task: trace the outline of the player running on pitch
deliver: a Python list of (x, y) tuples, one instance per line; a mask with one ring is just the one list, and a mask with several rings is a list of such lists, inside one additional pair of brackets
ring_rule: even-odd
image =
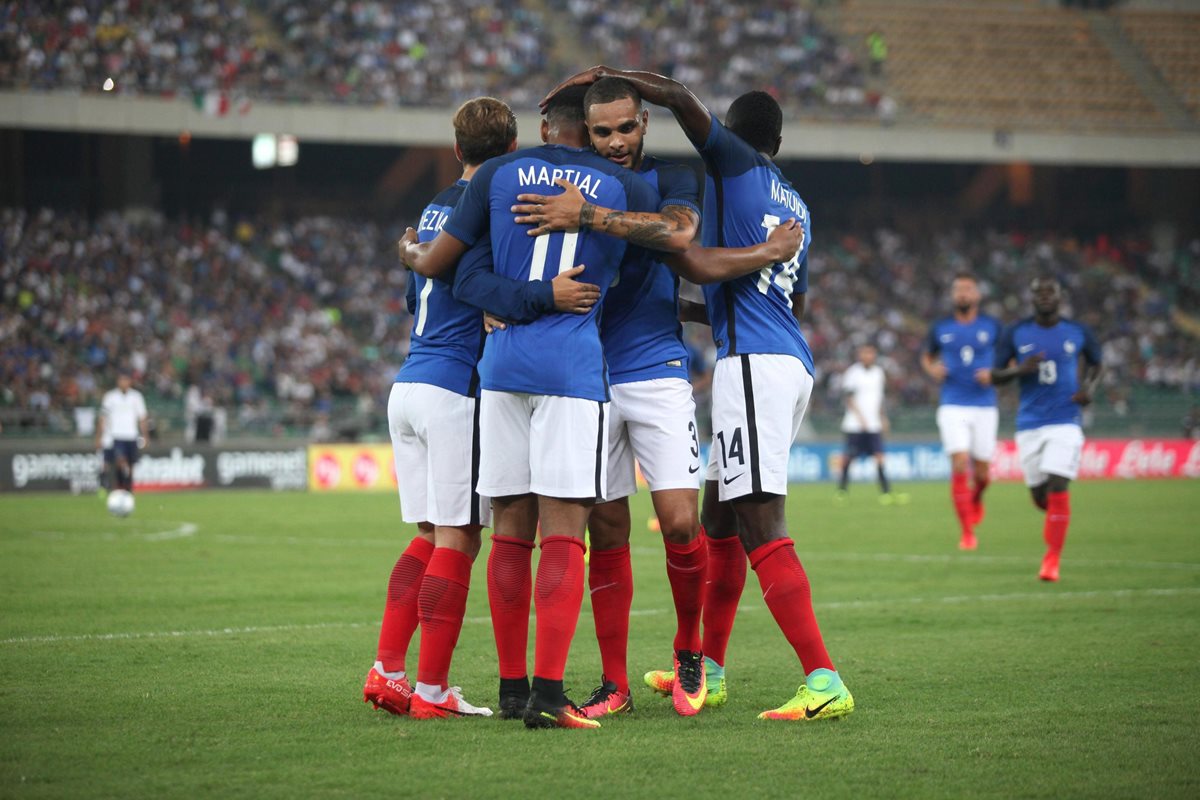
[(1054, 277), (1037, 277), (1031, 284), (1035, 315), (1006, 328), (997, 346), (995, 366), (990, 375), (994, 383), (1001, 384), (1019, 378), (1019, 405), (1016, 422), (1018, 456), (1035, 505), (1046, 512), (1043, 533), (1047, 548), (1039, 573), (1041, 580), (1058, 581), (1060, 558), (1070, 521), (1069, 483), (1077, 476), (1084, 438), (1081, 425), (1081, 408), (1091, 402), (1102, 372), (1100, 348), (1091, 331), (1082, 324), (1060, 317), (1061, 286)]
[[(477, 365), (482, 345), (482, 316), (479, 309), (454, 300), (449, 283), (411, 274), (408, 289), (413, 322), (409, 355), (396, 377), (389, 400), (388, 413), (403, 519), (418, 526), (419, 532), (392, 569), (376, 658), (364, 687), (364, 700), (391, 712), (421, 718), (472, 715), (490, 716), (491, 711), (468, 704), (448, 681), (449, 666), (462, 624), (473, 561), (480, 548), (480, 529), (489, 523), (489, 500), (477, 494), (479, 430)], [(417, 235), (426, 242), (437, 235), (481, 163), (516, 147), (516, 120), (506, 103), (486, 97), (465, 102), (454, 115), (455, 151), (464, 168), (462, 178), (436, 196), (421, 216)], [(599, 297), (598, 288), (571, 281), (578, 269), (566, 272), (553, 281), (524, 283), (518, 295), (545, 310), (587, 308)], [(415, 691), (405, 670), (406, 652), (419, 623), (422, 633)], [(490, 262), (490, 247), (484, 242), (466, 258)], [(504, 308), (506, 288), (493, 286), (491, 296)]]
[(132, 388), (132, 377), (128, 369), (122, 369), (118, 375), (117, 387), (106, 392), (102, 399), (96, 432), (96, 448), (104, 451), (106, 466), (109, 461), (108, 453), (111, 448), (112, 488), (133, 492), (133, 471), (139, 457), (140, 448), (144, 446), (148, 438), (148, 413), (144, 398), (139, 390)]
[(842, 391), (846, 408), (841, 427), (846, 437), (838, 488), (834, 498), (838, 502), (844, 502), (848, 492), (850, 470), (854, 460), (860, 457), (870, 457), (875, 461), (881, 494), (879, 499), (882, 504), (907, 503), (910, 497), (905, 493), (892, 491), (886, 472), (883, 436), (889, 432), (890, 425), (885, 406), (886, 372), (877, 362), (878, 352), (872, 344), (858, 347), (857, 361), (848, 368), (842, 377)]
[[(673, 687), (675, 709), (683, 716), (698, 713), (707, 698), (700, 633), (708, 552), (701, 536), (697, 509), (700, 463), (693, 400), (679, 318), (678, 280), (667, 265), (698, 282), (735, 278), (792, 256), (801, 246), (805, 228), (794, 224), (778, 227), (765, 242), (741, 249), (691, 247), (699, 222), (698, 187), (692, 169), (659, 160), (643, 153), (648, 117), (636, 89), (627, 81), (610, 77), (592, 84), (583, 100), (591, 142), (599, 154), (640, 174), (661, 197), (657, 213), (624, 213), (590, 204), (574, 185), (564, 182), (561, 195), (521, 194), (517, 221), (533, 224), (530, 235), (587, 227), (663, 253), (626, 264), (608, 295), (600, 332), (613, 389), (610, 409), (608, 502), (597, 504), (588, 520), (592, 551), (588, 567), (592, 606), (604, 672), (600, 684), (582, 708), (591, 719), (633, 709), (627, 674), (627, 644), (633, 588), (629, 551), (631, 527), (628, 497), (636, 492), (635, 456), (647, 480), (665, 544), (667, 571), (678, 619), (672, 654), (680, 679)], [(695, 259), (707, 267), (702, 273), (696, 270)]]
[[(719, 358), (713, 380), (713, 443), (704, 498), (711, 581), (723, 583), (723, 600), (740, 592), (744, 579), (745, 549), (756, 572), (768, 607), (801, 661), (807, 677), (792, 700), (759, 716), (768, 719), (809, 720), (840, 716), (853, 711), (853, 699), (828, 655), (813, 612), (809, 584), (786, 530), (787, 460), (812, 390), (813, 359), (795, 318), (791, 296), (799, 283), (805, 286), (810, 224), (807, 208), (772, 160), (781, 143), (782, 113), (777, 102), (764, 92), (747, 92), (732, 103), (724, 126), (682, 84), (656, 74), (594, 67), (567, 80), (562, 86), (589, 84), (607, 76), (629, 79), (646, 101), (668, 107), (704, 160), (707, 174), (702, 229), (705, 246), (737, 247), (761, 242), (773, 228), (791, 216), (799, 219), (807, 230), (803, 247), (788, 263), (775, 264), (742, 278), (703, 287)], [(737, 601), (723, 604), (722, 634), (728, 635)], [(719, 496), (724, 508), (712, 508)]]
[(951, 290), (953, 314), (936, 322), (931, 326), (921, 358), (922, 369), (942, 387), (936, 418), (943, 447), (951, 461), (951, 496), (960, 527), (960, 550), (974, 550), (977, 546), (975, 528), (984, 517), (983, 495), (990, 481), (990, 465), (996, 449), (998, 413), (991, 373), (996, 343), (1002, 331), (1000, 321), (979, 311), (980, 293), (977, 279), (969, 273), (960, 273), (953, 280)]

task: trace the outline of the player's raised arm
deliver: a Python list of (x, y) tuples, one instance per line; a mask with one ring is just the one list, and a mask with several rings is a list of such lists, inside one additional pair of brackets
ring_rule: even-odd
[(688, 249), (698, 230), (700, 217), (693, 209), (680, 205), (667, 205), (659, 212), (642, 212), (610, 209), (588, 202), (576, 185), (560, 178), (554, 183), (565, 190), (559, 195), (520, 194), (511, 209), (517, 216), (516, 223), (533, 225), (527, 232), (531, 237), (557, 231), (588, 229), (614, 236), (645, 248), (668, 253), (682, 253)]
[(791, 219), (773, 229), (764, 243), (742, 248), (705, 248), (694, 244), (681, 254), (667, 256), (664, 261), (671, 269), (682, 277), (696, 284), (705, 284), (729, 281), (777, 263), (786, 263), (797, 257), (803, 247), (805, 237), (804, 226), (797, 220)]
[(681, 83), (656, 73), (615, 69), (604, 65), (598, 65), (570, 77), (553, 89), (540, 103), (543, 108), (559, 92), (571, 86), (589, 85), (605, 77), (614, 77), (626, 80), (634, 85), (645, 101), (670, 109), (691, 142), (698, 147), (708, 139), (712, 121), (711, 113), (697, 97)]

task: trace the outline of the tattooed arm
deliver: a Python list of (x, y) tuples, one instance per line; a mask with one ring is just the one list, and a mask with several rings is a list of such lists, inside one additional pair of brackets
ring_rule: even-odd
[(517, 197), (518, 204), (511, 207), (512, 212), (517, 214), (516, 223), (533, 225), (527, 233), (532, 236), (555, 231), (589, 229), (621, 238), (632, 244), (660, 252), (681, 253), (686, 252), (698, 230), (699, 218), (694, 210), (682, 205), (668, 205), (658, 213), (613, 210), (589, 203), (575, 185), (563, 179), (554, 182), (565, 190), (559, 195), (522, 194)]

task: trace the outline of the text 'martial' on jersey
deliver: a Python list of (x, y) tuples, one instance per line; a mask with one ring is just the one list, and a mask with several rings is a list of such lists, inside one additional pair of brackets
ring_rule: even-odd
[(618, 211), (655, 211), (659, 198), (639, 175), (585, 150), (558, 145), (542, 145), (489, 160), (478, 169), (444, 227), (445, 232), (469, 246), (488, 238), (497, 275), (521, 281), (549, 279), (579, 264), (587, 267), (577, 280), (599, 286), (602, 300), (586, 314), (550, 313), (527, 325), (515, 325), (489, 335), (479, 367), (481, 386), (488, 390), (574, 397), (602, 401), (608, 400), (608, 376), (599, 334), (600, 316), (608, 290), (625, 258), (640, 257), (642, 251), (620, 239), (586, 230), (528, 236), (529, 226), (516, 223), (511, 208), (520, 193), (556, 194), (562, 190), (552, 182), (560, 177), (577, 185), (589, 202)]

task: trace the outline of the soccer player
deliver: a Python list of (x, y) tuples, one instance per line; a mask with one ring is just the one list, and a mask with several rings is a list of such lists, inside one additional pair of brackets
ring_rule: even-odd
[[(476, 367), (482, 345), (482, 316), (479, 309), (454, 300), (449, 283), (413, 275), (408, 283), (410, 308), (414, 315), (409, 356), (398, 373), (389, 400), (388, 413), (403, 519), (418, 526), (419, 532), (397, 562), (391, 575), (376, 659), (364, 687), (364, 699), (391, 712), (421, 718), (492, 714), (465, 701), (459, 689), (449, 687), (448, 671), (462, 623), (473, 561), (480, 547), (480, 529), (488, 524), (489, 504), (476, 491), (479, 445), (478, 375)], [(516, 148), (516, 119), (506, 104), (486, 96), (463, 103), (453, 118), (456, 154), (464, 167), (462, 178), (436, 196), (421, 216), (417, 235), (427, 241), (435, 237), (482, 162)], [(563, 307), (591, 306), (600, 290), (570, 280), (582, 270), (574, 269), (550, 282), (532, 282), (506, 297), (503, 285), (491, 293), (500, 307), (521, 301), (542, 311)], [(405, 670), (406, 651), (419, 622), (422, 633), (415, 694)], [(490, 248), (486, 243), (469, 253), (467, 259), (490, 261)]]
[(951, 496), (960, 527), (960, 550), (974, 550), (978, 546), (974, 530), (984, 517), (983, 495), (990, 481), (990, 465), (996, 446), (998, 415), (995, 390), (990, 381), (996, 342), (1002, 330), (999, 320), (979, 312), (980, 292), (976, 278), (969, 273), (960, 273), (953, 280), (951, 290), (953, 314), (936, 322), (931, 326), (921, 358), (922, 369), (942, 387), (936, 419), (943, 446), (951, 461)]
[(908, 498), (905, 493), (893, 493), (886, 474), (883, 435), (890, 429), (884, 402), (886, 381), (886, 373), (877, 362), (877, 349), (869, 344), (858, 347), (857, 361), (849, 367), (843, 375), (841, 388), (846, 408), (841, 427), (846, 439), (838, 488), (835, 498), (843, 503), (848, 491), (850, 467), (858, 457), (871, 457), (875, 461), (881, 494), (880, 502), (886, 505), (907, 502)]
[(997, 346), (995, 366), (990, 373), (993, 383), (1002, 384), (1019, 378), (1019, 404), (1016, 422), (1018, 456), (1035, 505), (1046, 512), (1043, 535), (1047, 548), (1038, 576), (1045, 581), (1059, 580), (1060, 558), (1070, 520), (1069, 483), (1077, 476), (1084, 438), (1081, 426), (1081, 408), (1091, 402), (1102, 372), (1100, 348), (1091, 331), (1082, 324), (1060, 317), (1061, 287), (1055, 278), (1042, 276), (1032, 280), (1034, 315), (1005, 329)]
[[(708, 553), (700, 534), (698, 500), (700, 461), (693, 400), (679, 317), (678, 281), (666, 264), (699, 278), (673, 255), (688, 251), (699, 226), (698, 184), (691, 168), (658, 160), (643, 151), (649, 117), (633, 84), (618, 78), (605, 78), (591, 85), (583, 101), (592, 146), (602, 156), (641, 175), (661, 197), (657, 213), (631, 213), (597, 207), (568, 182), (560, 195), (522, 194), (516, 222), (535, 224), (530, 234), (584, 227), (614, 235), (665, 254), (625, 264), (608, 294), (600, 331), (613, 389), (609, 417), (608, 501), (595, 505), (588, 520), (591, 545), (588, 580), (603, 669), (601, 683), (581, 709), (591, 718), (633, 710), (627, 675), (627, 644), (633, 588), (629, 549), (631, 525), (628, 497), (636, 492), (635, 456), (649, 485), (666, 552), (666, 567), (678, 618), (673, 647), (675, 670), (681, 678), (673, 686), (675, 709), (682, 715), (698, 714), (707, 696), (700, 631)], [(691, 252), (708, 258), (718, 272), (705, 277), (735, 278), (791, 256), (801, 247), (804, 226), (791, 225), (774, 230), (769, 241), (739, 250), (694, 248)]]
[(148, 436), (148, 414), (143, 395), (136, 389), (132, 389), (132, 377), (129, 371), (123, 369), (118, 376), (117, 387), (108, 391), (102, 398), (96, 433), (96, 447), (101, 450), (111, 440), (114, 488), (133, 492), (133, 469), (138, 460), (140, 446), (144, 446)]
[[(812, 390), (813, 359), (794, 315), (792, 294), (806, 285), (806, 255), (810, 237), (806, 234), (803, 247), (788, 262), (773, 264), (747, 276), (703, 287), (719, 356), (713, 380), (713, 440), (702, 515), (709, 540), (709, 596), (706, 600), (706, 630), (715, 587), (721, 609), (720, 634), (726, 637), (732, 622), (744, 578), (745, 557), (737, 546), (738, 536), (757, 575), (768, 607), (801, 661), (807, 677), (792, 700), (759, 716), (767, 719), (812, 720), (845, 715), (853, 710), (853, 700), (827, 653), (813, 612), (809, 582), (786, 532), (787, 460)], [(706, 246), (737, 247), (759, 242), (781, 221), (796, 216), (810, 232), (808, 209), (772, 160), (781, 145), (782, 112), (777, 102), (765, 92), (748, 92), (733, 102), (722, 125), (684, 85), (654, 73), (614, 70), (601, 65), (574, 76), (559, 86), (590, 84), (610, 75), (631, 81), (646, 101), (669, 108), (705, 162), (707, 172), (701, 235)]]
[[(500, 663), (502, 716), (521, 715), (528, 727), (598, 728), (563, 693), (563, 676), (582, 601), (584, 533), (590, 508), (606, 489), (608, 380), (599, 336), (599, 303), (585, 315), (549, 314), (526, 325), (511, 325), (488, 336), (480, 368), (481, 387), (481, 455), (478, 491), (493, 498), (494, 534), (489, 566), (489, 595)], [(581, 90), (548, 106), (542, 124), (543, 145), (491, 160), (478, 171), (440, 234), (426, 246), (402, 241), (402, 258), (416, 271), (428, 276), (444, 275), (473, 243), (490, 238), (496, 274), (525, 281), (585, 263), (582, 278), (600, 287), (601, 302), (629, 249), (624, 241), (586, 231), (528, 236), (509, 210), (522, 191), (551, 189), (556, 178), (572, 179), (584, 194), (607, 207), (637, 211), (655, 210), (658, 200), (649, 185), (632, 173), (588, 151)], [(535, 664), (531, 688), (526, 677), (526, 647), (530, 593), (530, 559), (539, 521), (543, 535), (536, 581)]]

